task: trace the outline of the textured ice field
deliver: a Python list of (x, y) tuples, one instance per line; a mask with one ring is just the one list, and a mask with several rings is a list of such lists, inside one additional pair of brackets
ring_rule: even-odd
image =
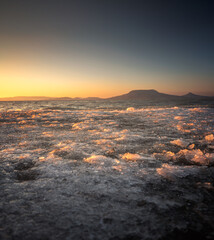
[(126, 108), (122, 103), (77, 102), (0, 103), (0, 112), (0, 239), (103, 239), (119, 240), (158, 239), (189, 239), (193, 237), (200, 239), (213, 239), (214, 233), (214, 108), (198, 107), (142, 107), (133, 103)]

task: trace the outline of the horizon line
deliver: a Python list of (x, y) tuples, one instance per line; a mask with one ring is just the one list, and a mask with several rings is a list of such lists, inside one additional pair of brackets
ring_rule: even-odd
[[(112, 98), (117, 97), (122, 95), (127, 94), (133, 91), (154, 91), (158, 93), (170, 95), (175, 96), (180, 96), (180, 97), (184, 96), (188, 94), (191, 94), (203, 97), (214, 97), (214, 95), (204, 95), (196, 94), (192, 92), (188, 92), (185, 94), (180, 95), (167, 93), (156, 91), (158, 90), (152, 89), (134, 89), (136, 90), (131, 90), (128, 92), (120, 94), (120, 95), (108, 97), (98, 97), (94, 96), (90, 97), (72, 97), (64, 96), (60, 97), (40, 96), (36, 95), (38, 96), (22, 96), (4, 97), (0, 97), (0, 101), (5, 101), (2, 99), (7, 99), (24, 98), (40, 98), (57, 99), (65, 98), (74, 99), (87, 99), (94, 98), (103, 100)], [(22, 101), (21, 99), (20, 101)]]

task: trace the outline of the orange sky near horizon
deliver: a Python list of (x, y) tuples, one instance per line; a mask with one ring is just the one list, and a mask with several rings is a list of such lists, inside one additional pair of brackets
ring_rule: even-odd
[(38, 69), (37, 67), (21, 67), (15, 64), (6, 64), (0, 63), (0, 81), (1, 85), (0, 90), (0, 98), (20, 96), (37, 96), (60, 97), (102, 97), (100, 98), (110, 97), (126, 93), (132, 90), (139, 89), (154, 89), (160, 92), (179, 95), (185, 94), (189, 92), (193, 92), (197, 94), (213, 95), (212, 91), (208, 92), (213, 88), (207, 88), (207, 91), (203, 91), (199, 83), (199, 88), (191, 88), (191, 85), (187, 84), (182, 88), (178, 83), (176, 87), (174, 84), (169, 84), (170, 80), (163, 79), (162, 81), (158, 81), (158, 77), (146, 75), (140, 81), (137, 75), (134, 80), (130, 77), (118, 79), (118, 76), (98, 76), (97, 77), (88, 75), (83, 72), (75, 73), (63, 73), (56, 69), (53, 71), (45, 70), (42, 68)]
[(78, 50), (67, 52), (52, 48), (46, 49), (46, 46), (25, 46), (13, 49), (8, 47), (0, 58), (0, 98), (20, 96), (37, 96), (60, 97), (110, 97), (126, 93), (132, 90), (141, 89), (154, 89), (160, 92), (181, 95), (189, 92), (193, 92), (197, 94), (213, 95), (213, 85), (212, 81), (207, 81), (206, 87), (200, 77), (184, 74), (168, 73), (153, 71), (145, 66), (135, 66), (131, 60), (122, 58), (115, 53), (98, 54), (93, 52), (89, 52)]

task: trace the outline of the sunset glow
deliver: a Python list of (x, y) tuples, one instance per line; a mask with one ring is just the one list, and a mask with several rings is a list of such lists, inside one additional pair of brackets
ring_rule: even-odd
[[(180, 95), (192, 92), (203, 95), (214, 95), (213, 70), (213, 60), (209, 53), (211, 51), (209, 43), (203, 44), (200, 39), (193, 39), (194, 35), (188, 32), (184, 35), (174, 32), (175, 36), (184, 38), (182, 43), (171, 36), (167, 33), (164, 40), (164, 35), (159, 33), (155, 24), (159, 19), (156, 15), (148, 25), (143, 24), (151, 18), (134, 10), (130, 12), (129, 5), (124, 4), (121, 10), (124, 14), (119, 21), (113, 20), (121, 15), (119, 8), (114, 14), (111, 10), (112, 18), (103, 19), (98, 13), (107, 14), (109, 6), (105, 9), (98, 8), (93, 16), (93, 11), (88, 13), (88, 18), (85, 19), (85, 9), (78, 4), (76, 6), (79, 11), (77, 17), (73, 4), (61, 6), (65, 14), (55, 13), (58, 5), (54, 2), (51, 6), (49, 13), (45, 18), (44, 23), (39, 17), (36, 23), (23, 10), (30, 11), (34, 17), (40, 16), (39, 3), (26, 3), (23, 8), (18, 3), (15, 9), (3, 3), (0, 9), (1, 18), (0, 29), (1, 44), (0, 49), (1, 54), (0, 59), (0, 97), (29, 96), (70, 97), (110, 97), (128, 92), (135, 89), (155, 89), (161, 92)], [(130, 22), (125, 18), (126, 14), (130, 14), (132, 18)], [(169, 30), (168, 22), (163, 21), (163, 26)], [(53, 17), (57, 18), (59, 26), (53, 21)], [(18, 15), (15, 21), (11, 20), (13, 15)], [(67, 18), (72, 23), (72, 27), (66, 22)], [(106, 31), (101, 31), (102, 26), (106, 26)], [(92, 33), (88, 32), (87, 28), (93, 28)], [(204, 29), (208, 35), (213, 35), (208, 30)], [(175, 25), (179, 26), (183, 24), (175, 21)], [(130, 34), (134, 29), (134, 25), (137, 28), (135, 32)], [(16, 21), (19, 25), (19, 31), (17, 30)], [(169, 43), (167, 48), (165, 41)], [(66, 11), (70, 8), (71, 13)], [(188, 43), (192, 40), (193, 44)]]
[(158, 240), (212, 239), (214, 235), (214, 97), (214, 0), (0, 0), (0, 198), (0, 240), (9, 240)]

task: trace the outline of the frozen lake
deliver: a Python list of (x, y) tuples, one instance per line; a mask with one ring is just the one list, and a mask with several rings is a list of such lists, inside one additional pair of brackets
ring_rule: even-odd
[(200, 239), (214, 239), (214, 108), (207, 106), (144, 105), (138, 102), (72, 101), (60, 102), (0, 102), (0, 198), (0, 239), (61, 239), (92, 239), (115, 240), (164, 239), (189, 239), (193, 237)]

